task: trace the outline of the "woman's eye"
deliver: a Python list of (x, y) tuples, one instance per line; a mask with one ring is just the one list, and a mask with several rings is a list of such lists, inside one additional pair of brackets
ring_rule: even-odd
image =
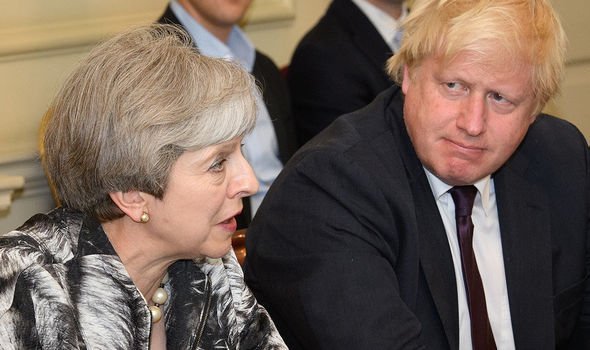
[(219, 172), (223, 171), (224, 167), (224, 163), (228, 160), (226, 158), (222, 158), (222, 159), (217, 160), (210, 166), (209, 170), (215, 172)]

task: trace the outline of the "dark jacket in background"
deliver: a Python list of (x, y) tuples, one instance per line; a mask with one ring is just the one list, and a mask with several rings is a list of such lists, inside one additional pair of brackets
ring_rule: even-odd
[(334, 0), (322, 18), (303, 38), (298, 45), (291, 60), (288, 72), (288, 80), (298, 138), (302, 145), (342, 114), (351, 112), (367, 105), (382, 91), (393, 84), (385, 72), (386, 61), (393, 53), (374, 26), (360, 9), (351, 0)]

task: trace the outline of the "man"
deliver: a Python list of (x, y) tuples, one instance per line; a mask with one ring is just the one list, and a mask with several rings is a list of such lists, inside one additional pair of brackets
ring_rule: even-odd
[(548, 0), (425, 0), (416, 2), (404, 25), (404, 39), (401, 49), (388, 63), (389, 73), (400, 83), (381, 94), (368, 107), (340, 118), (294, 156), (268, 194), (248, 232), (246, 281), (269, 311), (290, 349), (590, 349), (590, 320), (589, 157), (587, 141), (571, 123), (538, 112), (557, 91), (563, 70), (565, 35)]
[(289, 96), (286, 85), (277, 67), (270, 58), (255, 49), (252, 44), (238, 26), (252, 0), (172, 0), (158, 22), (180, 25), (190, 34), (202, 54), (214, 57), (223, 57), (236, 60), (252, 73), (261, 86), (264, 102), (259, 104), (260, 109), (255, 129), (245, 140), (243, 150), (255, 173), (260, 185), (259, 192), (244, 201), (244, 210), (238, 218), (238, 228), (247, 227), (271, 184), (295, 150), (297, 146), (292, 123)]
[(287, 76), (292, 99), (295, 122), (300, 143), (306, 142), (342, 114), (350, 112), (365, 106), (375, 98), (378, 94), (393, 84), (385, 71), (386, 60), (399, 48), (401, 34), (398, 30), (398, 23), (407, 13), (402, 0), (334, 0), (323, 17), (304, 37), (298, 45), (292, 58)]

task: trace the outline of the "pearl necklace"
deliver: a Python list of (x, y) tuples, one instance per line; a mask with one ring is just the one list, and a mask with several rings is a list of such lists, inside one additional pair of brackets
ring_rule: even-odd
[(164, 287), (168, 280), (168, 273), (166, 273), (160, 284), (160, 287), (156, 290), (151, 299), (154, 305), (148, 306), (151, 314), (152, 324), (154, 324), (160, 321), (163, 315), (163, 306), (169, 297), (167, 292)]

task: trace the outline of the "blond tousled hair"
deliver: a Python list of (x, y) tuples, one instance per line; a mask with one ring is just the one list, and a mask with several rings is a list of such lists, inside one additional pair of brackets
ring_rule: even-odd
[(473, 56), (483, 60), (501, 57), (505, 60), (515, 59), (531, 68), (532, 92), (537, 102), (537, 113), (558, 92), (563, 73), (566, 47), (566, 37), (560, 21), (548, 0), (415, 0), (410, 12), (402, 26), (404, 32), (401, 49), (387, 61), (387, 70), (393, 80), (401, 84), (404, 65), (411, 69), (419, 66), (424, 59), (431, 56), (437, 56), (449, 61), (461, 53), (469, 52), (478, 54)]

